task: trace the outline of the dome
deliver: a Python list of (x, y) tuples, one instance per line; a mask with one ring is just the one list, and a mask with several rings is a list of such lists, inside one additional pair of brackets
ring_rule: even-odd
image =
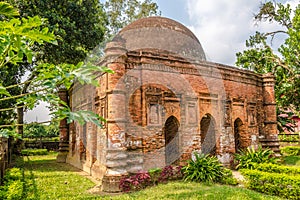
[(168, 52), (175, 55), (179, 56), (183, 58), (195, 60), (206, 60), (205, 54), (199, 41), (195, 35), (185, 26), (171, 19), (166, 18), (162, 17), (150, 17), (146, 18), (143, 18), (136, 21), (123, 28), (115, 37), (112, 41), (120, 42), (124, 43), (125, 48), (129, 51), (133, 51), (145, 49), (149, 50), (153, 49), (159, 52)]

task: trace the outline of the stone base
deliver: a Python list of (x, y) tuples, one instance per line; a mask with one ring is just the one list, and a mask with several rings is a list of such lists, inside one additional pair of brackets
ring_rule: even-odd
[(276, 156), (280, 156), (280, 148), (279, 148), (280, 146), (278, 138), (263, 138), (261, 139), (260, 140), (261, 146), (264, 148), (268, 148), (272, 150), (275, 154)]
[(68, 152), (59, 152), (56, 158), (56, 162), (61, 163), (66, 163), (66, 159), (67, 159)]
[(121, 192), (120, 187), (119, 189), (120, 180), (126, 176), (127, 175), (105, 175), (103, 178), (102, 182), (102, 186), (101, 190), (104, 192), (112, 193), (116, 193)]

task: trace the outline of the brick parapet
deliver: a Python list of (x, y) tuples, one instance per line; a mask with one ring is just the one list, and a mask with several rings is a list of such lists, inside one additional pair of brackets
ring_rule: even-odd
[[(156, 54), (152, 52), (138, 51), (132, 51), (127, 53), (128, 59), (131, 64), (126, 66), (129, 70), (139, 65), (143, 64), (147, 67), (145, 69), (156, 71), (166, 71), (171, 73), (175, 73), (188, 74), (199, 76), (207, 76), (213, 78), (220, 78), (224, 80), (234, 81), (238, 81), (242, 83), (251, 84), (259, 86), (262, 86), (263, 82), (261, 75), (245, 69), (241, 69), (234, 67), (222, 64), (205, 61), (197, 61), (189, 59), (183, 59), (183, 58), (168, 54)], [(221, 77), (215, 74), (217, 68), (217, 73), (221, 73)]]

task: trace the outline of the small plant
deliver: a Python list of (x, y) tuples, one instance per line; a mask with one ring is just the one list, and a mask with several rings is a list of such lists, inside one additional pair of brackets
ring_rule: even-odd
[(161, 182), (165, 182), (169, 180), (175, 180), (179, 179), (183, 177), (182, 170), (182, 166), (173, 166), (169, 165), (169, 166), (164, 167), (160, 175), (159, 180)]
[(155, 168), (151, 169), (148, 171), (151, 178), (152, 183), (153, 185), (157, 185), (158, 183), (159, 178), (161, 174), (162, 170), (161, 168)]
[(243, 150), (242, 150), (237, 154), (235, 154), (235, 159), (238, 163), (236, 167), (236, 169), (246, 168), (247, 169), (254, 169), (254, 163), (271, 163), (275, 164), (278, 162), (278, 158), (275, 157), (273, 151), (269, 149), (262, 149), (261, 145), (257, 150), (255, 150), (254, 147), (248, 147), (247, 149)]
[(151, 177), (149, 173), (147, 172), (140, 172), (136, 174), (128, 177), (126, 177), (120, 180), (120, 184), (119, 186), (121, 191), (125, 192), (136, 191), (140, 190), (151, 184)]
[(232, 186), (238, 185), (238, 183), (237, 179), (234, 178), (231, 170), (226, 168), (223, 168), (223, 175), (220, 181), (221, 184), (230, 185), (234, 185)]
[(181, 172), (182, 166), (167, 166), (162, 169), (160, 168), (155, 168), (151, 169), (147, 172), (140, 172), (134, 175), (121, 179), (120, 184), (120, 188), (122, 192), (136, 191), (144, 188), (148, 186), (151, 186), (156, 185), (161, 182), (163, 183), (168, 181), (171, 180), (177, 180), (182, 178), (183, 176)]
[(224, 168), (215, 156), (211, 156), (203, 154), (199, 154), (195, 153), (194, 155), (195, 155), (194, 159), (189, 160), (187, 165), (182, 168), (182, 171), (184, 176), (184, 180), (186, 181), (205, 182), (219, 182), (225, 174), (224, 173)]
[(300, 155), (300, 147), (298, 146), (285, 146), (287, 147), (283, 147), (280, 149), (281, 153), (282, 154), (288, 156), (296, 156)]

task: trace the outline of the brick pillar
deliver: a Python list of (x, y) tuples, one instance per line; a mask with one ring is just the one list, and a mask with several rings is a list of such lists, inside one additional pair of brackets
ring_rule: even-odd
[[(64, 119), (60, 121), (59, 130), (60, 139), (59, 144), (59, 152), (56, 159), (58, 163), (59, 162), (66, 162), (67, 155), (69, 151), (69, 128), (67, 123), (67, 119)], [(59, 97), (60, 99), (68, 104), (68, 93), (67, 89), (63, 88), (60, 88), (58, 92)]]
[(263, 147), (267, 147), (271, 149), (276, 152), (279, 152), (279, 144), (278, 137), (277, 124), (276, 107), (275, 94), (274, 90), (275, 80), (275, 76), (269, 73), (263, 75), (263, 99), (264, 121), (264, 125), (263, 132), (264, 130), (263, 136), (260, 140), (260, 143), (261, 141)]
[(127, 57), (126, 56), (127, 51), (121, 42), (112, 42), (106, 44), (105, 54), (105, 58), (108, 62), (107, 67), (113, 70), (115, 74), (108, 74), (108, 85), (106, 93), (107, 97), (107, 137), (106, 162), (106, 172), (103, 178), (102, 183), (102, 190), (106, 192), (118, 192), (120, 191), (119, 187), (120, 179), (127, 175), (126, 167), (127, 165), (127, 154), (125, 144), (125, 129), (127, 120), (126, 119), (126, 90), (123, 81), (121, 84), (120, 82), (125, 73), (125, 64)]

